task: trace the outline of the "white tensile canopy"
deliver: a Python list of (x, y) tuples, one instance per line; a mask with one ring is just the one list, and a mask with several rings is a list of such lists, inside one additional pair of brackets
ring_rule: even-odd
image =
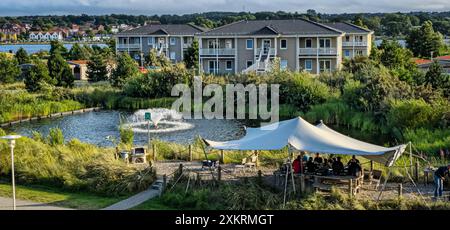
[(210, 147), (223, 150), (279, 150), (288, 145), (292, 146), (295, 150), (318, 153), (358, 155), (382, 164), (388, 166), (392, 166), (405, 150), (407, 145), (406, 144), (388, 148), (360, 141), (337, 132), (328, 127), (322, 123), (316, 126), (309, 123), (300, 117), (257, 128), (246, 128), (246, 134), (242, 139), (223, 142), (219, 142), (208, 140), (204, 140)]

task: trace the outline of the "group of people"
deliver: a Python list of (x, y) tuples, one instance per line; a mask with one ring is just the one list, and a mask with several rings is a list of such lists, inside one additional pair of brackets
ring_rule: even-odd
[[(354, 154), (345, 167), (343, 163), (341, 157), (336, 157), (332, 155), (328, 158), (322, 158), (318, 152), (315, 157), (309, 157), (305, 155), (303, 157), (300, 155), (293, 161), (292, 165), (294, 173), (309, 173), (314, 174), (319, 173), (323, 175), (328, 175), (330, 172), (334, 175), (348, 175), (357, 176), (362, 170), (361, 164)], [(347, 172), (344, 170), (347, 169)]]

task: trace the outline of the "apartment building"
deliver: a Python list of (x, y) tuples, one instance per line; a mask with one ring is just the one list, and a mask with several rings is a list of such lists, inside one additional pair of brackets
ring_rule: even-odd
[(56, 40), (60, 41), (64, 39), (64, 34), (62, 31), (58, 31), (54, 30), (56, 31), (50, 31), (46, 32), (38, 31), (30, 32), (29, 36), (29, 40), (34, 41), (52, 41)]
[(344, 32), (345, 33), (342, 39), (342, 57), (345, 59), (349, 59), (353, 58), (357, 56), (369, 56), (372, 46), (373, 31), (349, 23), (341, 22), (336, 23), (323, 23), (325, 25)]
[(346, 23), (336, 23), (327, 25), (301, 19), (293, 20), (268, 20), (240, 21), (197, 34), (199, 42), (199, 60), (202, 71), (211, 74), (229, 74), (244, 73), (253, 71), (264, 72), (272, 69), (274, 57), (280, 59), (280, 68), (295, 71), (307, 71), (315, 74), (326, 71), (332, 71), (341, 68), (342, 60), (359, 55), (370, 55), (371, 31)]
[(129, 53), (133, 58), (141, 63), (145, 55), (149, 53), (151, 49), (156, 49), (157, 54), (159, 55), (163, 54), (175, 63), (183, 60), (184, 53), (187, 48), (190, 47), (194, 39), (195, 34), (206, 31), (205, 29), (189, 24), (169, 24), (165, 25), (161, 24), (149, 24), (144, 26), (121, 32), (115, 35), (116, 43), (116, 53), (125, 52)]

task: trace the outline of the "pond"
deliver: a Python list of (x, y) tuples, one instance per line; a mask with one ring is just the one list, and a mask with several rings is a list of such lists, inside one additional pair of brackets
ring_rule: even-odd
[[(51, 46), (49, 45), (51, 44), (0, 44), (0, 52), (8, 52), (15, 53), (21, 48), (26, 49), (27, 53), (32, 54), (37, 53), (41, 51), (50, 51)], [(90, 46), (98, 46), (102, 48), (107, 47), (107, 45), (102, 43), (98, 43), (100, 44), (87, 44)], [(68, 50), (72, 49), (73, 43), (67, 43), (63, 46)], [(79, 43), (80, 45), (84, 45), (83, 43)]]
[[(76, 138), (84, 142), (102, 146), (112, 146), (112, 143), (105, 138), (108, 136), (113, 136), (119, 139), (119, 125), (121, 120), (132, 127), (134, 131), (134, 143), (137, 145), (143, 145), (147, 144), (147, 124), (137, 120), (138, 115), (143, 113), (139, 111), (135, 113), (120, 111), (106, 110), (104, 111), (92, 112), (42, 120), (22, 123), (4, 129), (10, 131), (26, 136), (31, 136), (33, 131), (41, 132), (44, 136), (48, 135), (50, 128), (59, 127), (62, 131), (66, 140)], [(156, 139), (184, 144), (192, 143), (199, 134), (203, 138), (222, 141), (237, 139), (245, 134), (244, 128), (242, 123), (236, 120), (210, 120), (202, 119), (198, 120), (168, 119), (163, 118), (159, 123), (156, 129), (152, 124), (150, 135), (151, 139)]]

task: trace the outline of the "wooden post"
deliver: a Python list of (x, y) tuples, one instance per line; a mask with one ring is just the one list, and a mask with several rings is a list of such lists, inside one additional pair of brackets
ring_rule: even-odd
[(164, 191), (167, 185), (167, 176), (165, 173), (163, 176), (163, 180), (162, 191)]
[(305, 176), (306, 175), (302, 174), (300, 176), (300, 187), (301, 193), (304, 193), (306, 191), (305, 182)]
[(155, 163), (157, 160), (157, 155), (155, 154), (157, 154), (156, 150), (156, 146), (154, 143), (152, 146), (153, 160)]
[(401, 198), (402, 196), (402, 192), (403, 188), (401, 183), (399, 183), (398, 186), (398, 197)]
[(179, 167), (179, 175), (182, 175), (183, 171), (183, 164), (180, 164)]
[(219, 161), (222, 165), (224, 162), (224, 150), (221, 150), (220, 153), (220, 157)]
[(189, 145), (189, 161), (192, 161), (193, 160), (192, 149), (192, 145)]
[(257, 180), (259, 184), (262, 184), (262, 171), (260, 170), (259, 169), (257, 174), (258, 176), (258, 180)]
[(349, 195), (351, 199), (353, 196), (353, 179), (350, 179), (349, 184)]
[(415, 178), (416, 184), (419, 180), (419, 167), (420, 169), (419, 165), (419, 161), (416, 160), (415, 165)]
[(372, 173), (373, 172), (374, 164), (374, 163), (371, 159), (370, 164), (370, 172)]
[(218, 181), (221, 181), (221, 176), (222, 172), (221, 174), (222, 169), (220, 165), (218, 167)]

